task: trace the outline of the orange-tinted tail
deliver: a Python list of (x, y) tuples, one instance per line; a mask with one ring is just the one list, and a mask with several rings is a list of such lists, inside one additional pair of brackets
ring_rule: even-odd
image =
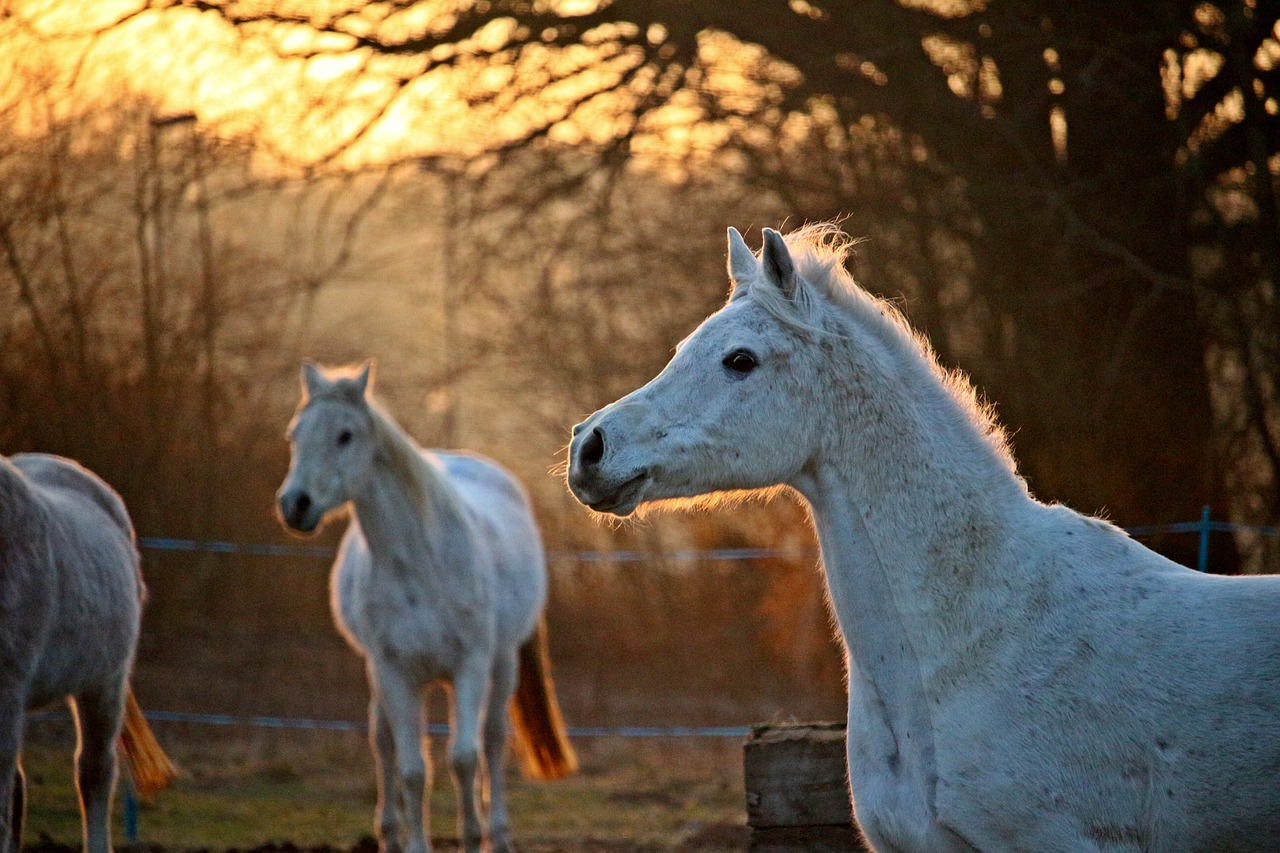
[(121, 734), (120, 742), (124, 758), (128, 765), (137, 793), (143, 797), (150, 797), (167, 787), (176, 775), (174, 766), (156, 740), (130, 687), (127, 693), (124, 723)]
[(579, 763), (568, 739), (567, 731), (555, 695), (551, 676), (546, 624), (543, 615), (534, 633), (519, 650), (519, 682), (511, 707), (511, 717), (525, 774), (530, 778), (542, 780), (555, 780), (576, 772)]

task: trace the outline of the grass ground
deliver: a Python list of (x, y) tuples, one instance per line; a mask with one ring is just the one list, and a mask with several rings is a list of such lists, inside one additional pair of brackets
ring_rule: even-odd
[[(348, 850), (370, 833), (375, 793), (371, 761), (363, 736), (352, 733), (259, 731), (234, 734), (167, 723), (156, 732), (183, 771), (177, 784), (141, 810), (140, 842), (170, 849), (230, 850), (286, 842), (303, 847), (326, 845)], [(582, 772), (558, 783), (529, 783), (513, 770), (509, 783), (512, 824), (517, 841), (529, 850), (655, 851), (743, 849), (745, 814), (741, 778), (741, 745), (735, 741), (682, 739), (636, 740), (597, 738), (578, 742)], [(23, 757), (29, 782), (28, 843), (46, 837), (55, 844), (78, 845), (80, 827), (71, 773), (72, 740), (68, 731), (36, 732)], [(436, 780), (432, 797), (431, 833), (446, 850), (456, 836), (454, 794), (440, 744), (434, 744)], [(116, 808), (117, 838), (123, 842), (120, 808)]]

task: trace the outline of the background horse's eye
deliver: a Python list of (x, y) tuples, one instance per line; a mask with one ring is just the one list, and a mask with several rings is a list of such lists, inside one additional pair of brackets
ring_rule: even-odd
[(723, 361), (723, 365), (727, 368), (737, 373), (745, 375), (754, 369), (758, 364), (755, 356), (750, 352), (746, 350), (735, 350), (726, 356)]
[(340, 446), (346, 445), (352, 438), (352, 432), (348, 430), (342, 430), (337, 437), (337, 444)]

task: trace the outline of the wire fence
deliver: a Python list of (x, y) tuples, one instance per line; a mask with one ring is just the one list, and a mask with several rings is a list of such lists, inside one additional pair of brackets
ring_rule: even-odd
[[(742, 547), (713, 549), (685, 549), (656, 553), (640, 550), (598, 550), (552, 551), (547, 554), (548, 561), (554, 563), (636, 563), (653, 561), (658, 557), (667, 562), (728, 561), (746, 561), (816, 557), (817, 550)], [(265, 543), (240, 543), (164, 537), (141, 537), (138, 541), (139, 547), (150, 550), (316, 558), (333, 558), (336, 554), (336, 547)], [(1250, 532), (1260, 536), (1280, 537), (1280, 526), (1251, 525), (1212, 519), (1210, 506), (1204, 506), (1200, 519), (1193, 521), (1124, 527), (1124, 531), (1135, 537), (1163, 534), (1199, 534), (1199, 548), (1196, 569), (1202, 572), (1208, 571), (1210, 534), (1216, 532)]]
[[(660, 554), (637, 550), (609, 551), (598, 550), (552, 551), (546, 556), (551, 563), (643, 563), (660, 559), (665, 562), (729, 561), (818, 558), (815, 549), (722, 548), (665, 551)], [(137, 542), (142, 549), (276, 557), (333, 558), (337, 548), (297, 544), (243, 543), (160, 537), (143, 537)], [(333, 720), (168, 711), (148, 711), (148, 718), (155, 721), (207, 725), (309, 730), (362, 731), (368, 728), (363, 721)], [(1280, 527), (1251, 525), (1212, 519), (1210, 506), (1204, 506), (1199, 520), (1166, 524), (1130, 526), (1124, 529), (1132, 536), (1139, 537), (1163, 534), (1196, 534), (1199, 538), (1196, 569), (1204, 573), (1209, 567), (1210, 534), (1245, 532), (1271, 537), (1280, 536)], [(570, 734), (577, 737), (700, 737), (739, 738), (748, 734), (749, 728), (738, 726), (673, 726), (590, 726), (571, 729)], [(447, 734), (447, 726), (432, 723), (427, 732), (433, 734)]]
[[(637, 550), (609, 551), (598, 550), (552, 551), (546, 555), (550, 563), (606, 564), (651, 562), (744, 561), (817, 558), (818, 552), (813, 549), (725, 548), (665, 551), (660, 554)], [(145, 713), (150, 721), (216, 726), (323, 731), (366, 732), (367, 724), (362, 721), (151, 710)], [(145, 550), (232, 554), (267, 557), (334, 558), (337, 548), (297, 544), (243, 543), (162, 537), (139, 537), (138, 546)], [(1126, 527), (1126, 532), (1135, 537), (1169, 534), (1195, 534), (1199, 537), (1196, 570), (1208, 571), (1211, 533), (1248, 533), (1268, 537), (1280, 537), (1280, 526), (1249, 525), (1213, 519), (1210, 507), (1205, 506), (1198, 521)], [(746, 738), (751, 728), (744, 726), (666, 726), (584, 726), (568, 728), (571, 738), (608, 737), (635, 738)], [(130, 783), (124, 786), (124, 831), (129, 844), (138, 843), (139, 808)], [(65, 712), (50, 711), (30, 715), (32, 720), (67, 719)], [(426, 726), (426, 734), (447, 735), (449, 730), (446, 724), (434, 723)]]

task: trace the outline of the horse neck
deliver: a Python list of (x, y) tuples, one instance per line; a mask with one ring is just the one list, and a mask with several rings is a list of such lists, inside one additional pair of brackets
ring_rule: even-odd
[(997, 577), (1002, 543), (1030, 501), (1023, 485), (929, 364), (912, 349), (878, 354), (888, 361), (857, 373), (865, 379), (833, 421), (820, 431), (836, 438), (795, 487), (809, 500), (820, 541), (832, 599), (855, 662), (861, 655), (868, 670), (887, 657), (901, 659), (905, 647), (922, 662), (942, 660), (967, 643), (964, 634), (983, 622), (981, 615), (1000, 606), (992, 591), (1007, 589)]
[(455, 558), (452, 552), (458, 547), (460, 533), (466, 529), (466, 517), (459, 497), (442, 470), (425, 458), (422, 449), (382, 413), (375, 412), (375, 434), (378, 445), (374, 456), (373, 469), (364, 486), (353, 498), (355, 512), (376, 566), (386, 566), (391, 572), (429, 580), (465, 568), (469, 561)]

